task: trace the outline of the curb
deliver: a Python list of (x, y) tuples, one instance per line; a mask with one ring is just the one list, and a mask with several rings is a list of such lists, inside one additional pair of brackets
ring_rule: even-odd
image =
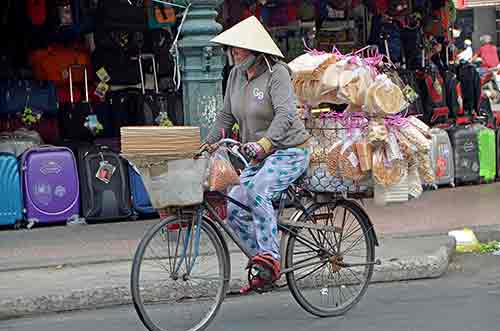
[[(130, 288), (126, 286), (109, 286), (111, 287), (96, 288), (74, 291), (65, 295), (56, 295), (32, 297), (23, 297), (0, 300), (0, 320), (12, 319), (30, 315), (39, 315), (45, 313), (65, 312), (70, 311), (92, 309), (114, 306), (131, 304)], [(402, 281), (442, 277), (446, 272), (455, 252), (455, 241), (454, 237), (449, 237), (446, 245), (442, 246), (432, 255), (382, 261), (382, 265), (375, 266), (371, 283)], [(239, 294), (239, 288), (247, 283), (246, 272), (241, 274), (233, 275), (230, 284), (229, 294)], [(151, 293), (151, 295), (159, 295), (162, 290), (163, 298), (168, 289), (158, 286), (158, 293)], [(286, 284), (286, 280), (282, 278), (281, 284)]]

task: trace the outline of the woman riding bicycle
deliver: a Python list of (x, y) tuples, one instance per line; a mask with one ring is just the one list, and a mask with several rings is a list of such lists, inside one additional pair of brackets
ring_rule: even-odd
[[(214, 38), (212, 42), (228, 47), (228, 55), (235, 65), (228, 78), (223, 110), (217, 114), (216, 120), (206, 140), (208, 148), (222, 138), (222, 132), (229, 132), (236, 122), (239, 126), (243, 152), (252, 160), (251, 166), (244, 170), (240, 178), (241, 185), (235, 187), (229, 192), (229, 196), (251, 207), (251, 214), (230, 202), (228, 208), (228, 222), (248, 247), (254, 256), (251, 262), (266, 266), (272, 270), (272, 281), (278, 280), (280, 271), (280, 254), (277, 225), (277, 216), (273, 207), (273, 197), (285, 190), (304, 173), (309, 163), (309, 154), (307, 142), (310, 137), (296, 113), (296, 102), (288, 66), (277, 58), (283, 58), (282, 53), (256, 17), (250, 17)], [(241, 289), (242, 293), (250, 292), (251, 286), (246, 286)], [(253, 285), (259, 286), (263, 279), (256, 278)]]

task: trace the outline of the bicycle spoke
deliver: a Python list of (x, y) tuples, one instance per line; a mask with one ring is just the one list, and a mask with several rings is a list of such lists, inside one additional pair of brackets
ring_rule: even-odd
[(321, 265), (320, 265), (305, 275), (300, 277), (301, 278), (296, 279), (297, 282), (307, 277), (321, 268), (325, 266), (326, 266), (327, 262), (326, 262)]
[[(314, 228), (317, 232), (309, 235), (312, 242), (307, 246), (313, 246), (319, 242), (323, 247), (318, 251), (318, 255), (327, 259), (317, 266), (310, 268), (305, 268), (299, 272), (294, 270), (286, 274), (290, 289), (301, 306), (315, 315), (323, 317), (341, 315), (357, 303), (365, 292), (373, 271), (373, 264), (369, 263), (362, 265), (362, 261), (370, 261), (373, 257), (373, 242), (369, 240), (371, 234), (366, 232), (368, 222), (362, 213), (357, 213), (356, 204), (348, 201), (339, 200), (310, 207), (307, 212), (312, 215), (301, 219), (308, 219), (315, 218), (318, 228)], [(293, 254), (293, 258), (286, 267), (296, 267), (314, 260), (314, 253), (307, 248), (296, 238), (290, 237), (287, 254)], [(305, 291), (299, 287), (307, 288), (311, 286), (322, 290), (318, 291)], [(352, 263), (352, 269), (345, 266), (348, 260)], [(335, 231), (324, 231), (331, 228)], [(322, 230), (321, 226), (326, 226)]]
[(346, 252), (347, 254), (350, 250), (351, 249), (361, 241), (361, 239), (364, 239), (366, 234), (366, 232), (363, 233), (363, 234), (358, 237), (354, 243), (349, 246), (349, 248), (345, 250), (342, 254), (343, 256)]
[[(224, 278), (227, 272), (226, 260), (222, 246), (214, 230), (202, 220), (194, 226), (188, 221), (165, 220), (151, 229), (140, 244), (133, 263), (131, 284), (134, 306), (146, 327), (151, 330), (166, 330), (173, 331), (200, 330), (206, 327), (218, 310), (227, 290), (228, 280)], [(164, 304), (177, 305), (175, 309), (180, 312), (173, 319), (170, 313), (160, 310), (158, 305)], [(203, 245), (198, 244), (203, 239)], [(175, 244), (169, 240), (176, 240)], [(173, 230), (176, 225), (180, 227)]]

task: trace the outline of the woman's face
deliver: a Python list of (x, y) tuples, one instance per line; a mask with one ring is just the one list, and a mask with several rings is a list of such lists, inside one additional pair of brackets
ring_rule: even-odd
[(238, 65), (244, 62), (251, 53), (250, 51), (245, 49), (233, 47), (232, 49), (231, 47), (231, 52), (233, 59), (235, 65)]

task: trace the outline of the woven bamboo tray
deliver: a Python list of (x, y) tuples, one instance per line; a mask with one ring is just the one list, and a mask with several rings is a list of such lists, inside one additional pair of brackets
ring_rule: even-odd
[(197, 152), (201, 144), (200, 131), (200, 127), (170, 127), (149, 126), (121, 127), (121, 139), (122, 153), (127, 155), (160, 156), (166, 156), (170, 159), (185, 158), (186, 156), (193, 155)]

